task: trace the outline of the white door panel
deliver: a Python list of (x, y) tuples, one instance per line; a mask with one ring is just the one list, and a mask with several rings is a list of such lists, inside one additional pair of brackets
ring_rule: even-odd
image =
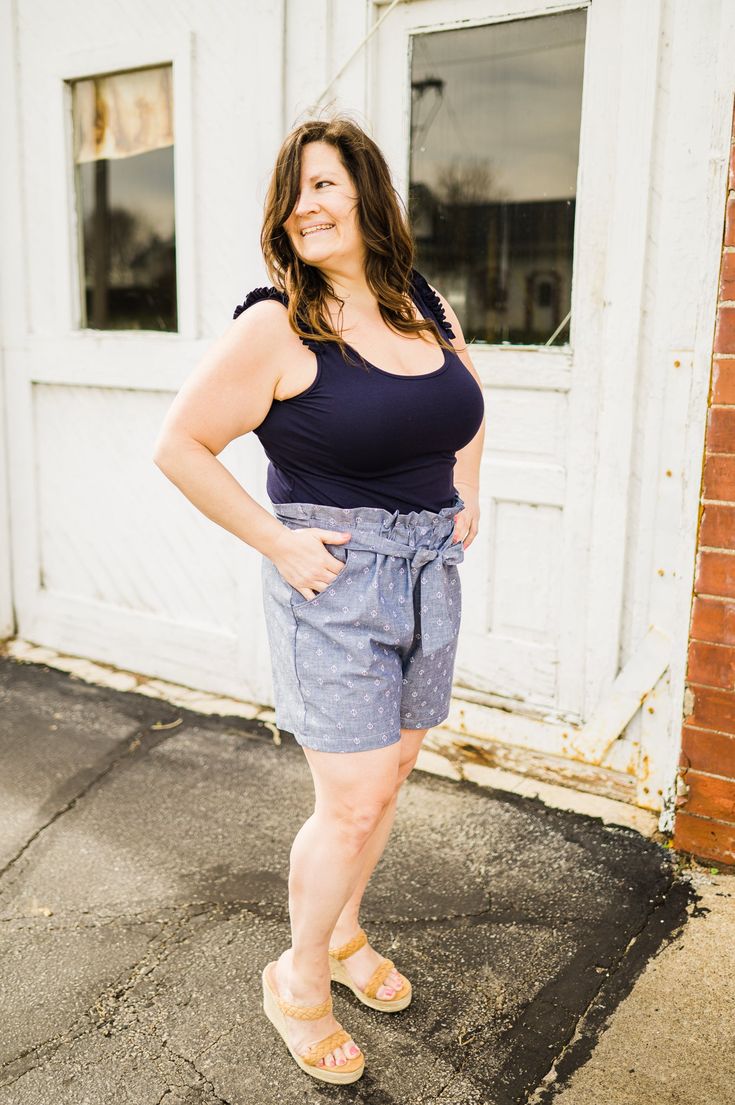
[[(504, 733), (505, 740), (520, 741), (517, 725), (506, 725), (509, 710), (534, 723), (531, 746), (549, 757), (562, 753), (572, 725), (579, 728), (611, 687), (617, 670), (630, 470), (630, 429), (635, 399), (636, 354), (641, 324), (639, 301), (644, 266), (660, 6), (598, 0), (588, 7), (576, 208), (570, 345), (548, 350), (477, 343), (469, 347), (485, 389), (487, 427), (482, 472), (481, 530), (462, 565), (463, 627), (457, 666), (457, 692), (462, 731), (468, 732), (462, 697), (471, 703), (477, 733)], [(411, 52), (417, 36), (457, 28), (470, 49), (467, 28), (564, 11), (562, 4), (417, 1), (397, 7), (374, 38), (372, 94), (378, 139), (397, 172), (399, 190), (407, 196), (409, 180)], [(629, 768), (632, 753), (615, 749), (606, 763)], [(554, 149), (538, 149), (538, 168), (553, 161)], [(466, 134), (467, 156), (480, 154)], [(456, 128), (468, 127), (468, 118), (456, 117)], [(584, 761), (584, 745), (572, 754)], [(439, 288), (451, 301), (452, 287)], [(476, 711), (489, 711), (485, 722)]]
[[(121, 29), (118, 8), (85, 0), (73, 5), (21, 2), (22, 16), (10, 32), (17, 78), (21, 160), (12, 160), (18, 185), (14, 219), (24, 229), (16, 254), (3, 258), (3, 311), (16, 301), (4, 288), (20, 279), (29, 320), (4, 330), (15, 338), (5, 350), (14, 604), (20, 636), (51, 647), (206, 690), (268, 702), (270, 677), (262, 660), (265, 632), (260, 601), (260, 555), (198, 512), (152, 463), (153, 447), (167, 407), (212, 340), (228, 326), (235, 304), (264, 277), (256, 243), (261, 216), (263, 173), (280, 141), (283, 3), (260, 0), (248, 5), (192, 3), (185, 13), (167, 4), (154, 18), (150, 4), (129, 3)], [(81, 329), (79, 218), (75, 200), (70, 82), (90, 76), (170, 63), (173, 69), (177, 332)], [(264, 464), (257, 441), (234, 441), (221, 455), (221, 460), (256, 498), (264, 499)]]

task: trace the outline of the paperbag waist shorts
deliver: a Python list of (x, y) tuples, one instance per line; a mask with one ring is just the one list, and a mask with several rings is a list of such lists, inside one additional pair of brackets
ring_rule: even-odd
[(458, 495), (453, 505), (439, 511), (392, 512), (377, 507), (342, 508), (306, 503), (274, 504), (274, 515), (289, 528), (313, 527), (351, 533), (351, 539), (343, 544), (324, 543), (327, 551), (344, 565), (332, 584), (309, 600), (283, 578), (269, 557), (262, 557), (263, 601), (270, 647), (277, 726), (292, 733), (299, 744), (320, 751), (349, 752), (382, 748), (400, 740), (400, 728), (429, 728), (448, 717), (461, 614), (461, 584), (457, 566), (464, 558), (463, 542), (452, 543), (455, 516), (465, 505)]

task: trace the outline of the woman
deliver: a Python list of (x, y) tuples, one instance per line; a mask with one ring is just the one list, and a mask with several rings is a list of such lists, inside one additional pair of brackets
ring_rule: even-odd
[[(301, 743), (313, 777), (316, 809), (295, 836), (290, 855), (289, 899), (292, 945), (263, 970), (264, 1009), (302, 1070), (323, 1081), (345, 1083), (361, 1077), (363, 1053), (331, 1013), (330, 979), (342, 982), (367, 1006), (390, 1013), (406, 1007), (411, 998), (411, 983), (371, 946), (358, 921), (361, 898), (391, 832), (399, 789), (412, 769), (427, 729), (447, 718), (460, 617), (458, 563), (478, 531), (479, 468), (484, 432), (483, 394), (453, 310), (413, 267), (413, 242), (384, 158), (374, 142), (348, 117), (302, 123), (287, 136), (277, 158), (267, 197), (261, 245), (273, 287), (254, 289), (178, 395), (165, 419), (154, 461), (204, 514), (262, 553), (265, 610), (271, 649), (277, 722)], [(267, 487), (275, 517), (248, 495), (216, 457), (231, 439), (255, 431), (270, 459)]]

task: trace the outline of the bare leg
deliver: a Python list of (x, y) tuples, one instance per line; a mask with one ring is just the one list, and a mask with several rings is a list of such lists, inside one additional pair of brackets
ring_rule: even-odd
[[(364, 892), (375, 868), (384, 851), (394, 823), (400, 787), (413, 769), (423, 740), (428, 730), (405, 730), (401, 731), (399, 768), (394, 796), (372, 833), (362, 853), (363, 862), (359, 878), (336, 923), (329, 942), (330, 947), (342, 945), (355, 936), (360, 925), (359, 913)], [(383, 958), (367, 944), (343, 961), (357, 985), (363, 988)], [(401, 986), (401, 978), (394, 968), (376, 993), (379, 998), (390, 999)]]
[[(304, 748), (313, 776), (316, 797), (315, 810), (298, 832), (292, 844), (289, 878), (289, 904), (292, 944), (278, 959), (276, 985), (281, 998), (298, 1005), (314, 1005), (327, 999), (331, 984), (327, 951), (333, 927), (363, 870), (365, 847), (393, 799), (400, 755), (398, 744), (384, 749), (338, 755)], [(309, 1022), (287, 1017), (290, 1044), (302, 1055), (310, 1044), (336, 1031), (340, 1024), (331, 1014)], [(326, 1056), (321, 1065), (338, 1066), (358, 1052), (353, 1052), (351, 1040)]]

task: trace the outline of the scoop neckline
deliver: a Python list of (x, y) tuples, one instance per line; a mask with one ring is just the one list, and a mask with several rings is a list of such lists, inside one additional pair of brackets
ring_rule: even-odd
[(409, 374), (393, 373), (383, 369), (364, 358), (354, 347), (345, 342), (345, 346), (349, 351), (353, 353), (371, 369), (381, 374), (395, 379), (404, 380), (414, 380), (423, 379), (436, 376), (445, 371), (448, 367), (449, 350), (443, 348), (444, 356), (443, 363), (436, 369), (426, 373), (418, 374)]
[[(381, 374), (396, 379), (415, 380), (428, 378), (436, 376), (448, 369), (450, 349), (442, 347), (444, 355), (443, 363), (436, 369), (426, 373), (408, 375), (399, 373), (393, 373), (381, 368), (369, 361), (352, 346), (344, 342), (346, 348), (353, 353), (369, 367)], [(422, 306), (413, 295), (411, 295), (412, 301), (417, 308), (424, 319), (432, 321), (432, 315), (424, 314)]]

